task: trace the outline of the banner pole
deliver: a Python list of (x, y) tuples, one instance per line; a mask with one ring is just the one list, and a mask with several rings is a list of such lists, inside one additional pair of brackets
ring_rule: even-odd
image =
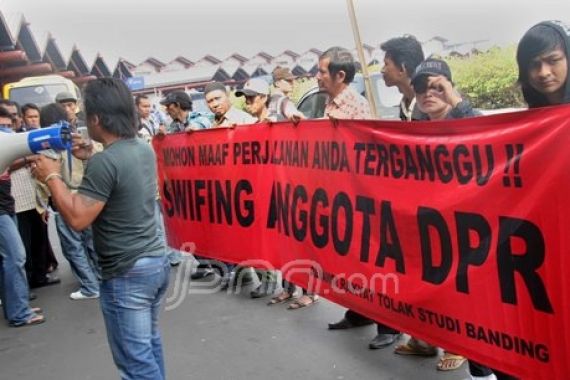
[(379, 116), (377, 113), (376, 105), (376, 101), (370, 78), (361, 40), (358, 26), (354, 8), (353, 0), (347, 0), (347, 4), (354, 38), (357, 51), (361, 67), (364, 80), (366, 94), (370, 105), (372, 117), (377, 119)]

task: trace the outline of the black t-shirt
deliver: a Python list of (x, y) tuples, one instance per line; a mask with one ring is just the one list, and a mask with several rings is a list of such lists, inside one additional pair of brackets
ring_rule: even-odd
[(10, 177), (7, 171), (0, 175), (0, 215), (8, 214), (12, 216), (15, 212), (15, 202), (11, 194), (11, 182)]

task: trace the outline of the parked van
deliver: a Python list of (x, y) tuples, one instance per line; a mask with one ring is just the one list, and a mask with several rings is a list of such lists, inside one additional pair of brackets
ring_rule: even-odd
[(33, 103), (40, 107), (55, 102), (56, 95), (61, 92), (70, 92), (76, 95), (77, 99), (81, 99), (81, 92), (75, 83), (70, 80), (59, 75), (48, 75), (44, 76), (28, 77), (16, 82), (6, 84), (3, 89), (3, 98), (14, 101), (22, 105), (26, 103)]

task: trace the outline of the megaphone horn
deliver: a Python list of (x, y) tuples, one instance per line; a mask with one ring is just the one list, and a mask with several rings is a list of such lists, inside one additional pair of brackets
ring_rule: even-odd
[(4, 133), (0, 132), (0, 173), (3, 173), (11, 164), (16, 159), (48, 149), (52, 149), (58, 151), (69, 150), (71, 147), (71, 129), (69, 123), (65, 122), (61, 122), (48, 127), (21, 133)]

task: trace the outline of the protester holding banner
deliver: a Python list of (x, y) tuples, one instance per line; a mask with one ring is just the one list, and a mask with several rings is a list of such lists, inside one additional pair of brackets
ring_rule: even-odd
[[(211, 82), (206, 85), (204, 91), (206, 102), (210, 110), (214, 115), (213, 127), (232, 127), (237, 125), (252, 124), (256, 123), (256, 119), (248, 113), (238, 109), (231, 104), (228, 92), (224, 84), (220, 82)], [(222, 262), (225, 266), (222, 271), (222, 278), (220, 284), (220, 290), (226, 291), (231, 284), (232, 272), (235, 278), (235, 273), (236, 265), (228, 262)]]
[[(367, 119), (371, 117), (369, 102), (349, 86), (354, 77), (356, 70), (354, 59), (349, 51), (340, 47), (332, 47), (323, 53), (319, 59), (319, 70), (317, 76), (319, 87), (329, 95), (329, 100), (325, 109), (325, 115), (330, 118), (347, 119)], [(372, 320), (352, 310), (347, 310), (344, 317), (338, 322), (329, 324), (328, 328), (332, 330), (345, 329), (372, 324)], [(369, 347), (374, 348), (382, 348), (394, 343), (397, 338), (398, 331), (386, 326), (379, 324), (377, 336), (370, 342)]]
[[(411, 78), (415, 72), (415, 68), (424, 60), (424, 54), (421, 45), (414, 36), (404, 36), (393, 38), (381, 44), (381, 49), (385, 52), (384, 63), (382, 70), (383, 76), (386, 86), (396, 86), (402, 95), (402, 99), (400, 103), (400, 111), (399, 116), (402, 121), (408, 121), (425, 119), (425, 115), (417, 108), (415, 92), (411, 84)], [(381, 323), (377, 323), (377, 335), (369, 342), (369, 349), (377, 349), (384, 348), (394, 343), (399, 335), (399, 331)], [(358, 323), (359, 322), (363, 324), (369, 323), (370, 319), (349, 309), (345, 314), (345, 319)]]
[(60, 162), (41, 155), (36, 158), (33, 171), (37, 178), (48, 185), (54, 202), (65, 221), (76, 230), (83, 230), (93, 223), (93, 237), (102, 270), (102, 281), (100, 287), (101, 307), (114, 360), (123, 379), (147, 379), (160, 380), (165, 378), (164, 365), (158, 319), (161, 302), (168, 286), (169, 266), (163, 241), (159, 237), (155, 209), (157, 183), (154, 151), (147, 143), (137, 138), (136, 113), (132, 96), (124, 83), (117, 79), (103, 78), (88, 82), (85, 91), (85, 106), (90, 137), (106, 146), (102, 152), (93, 154), (92, 147), (79, 138), (73, 149), (76, 157), (88, 160), (84, 177), (77, 193), (73, 195), (62, 180)]
[[(137, 111), (139, 125), (138, 126), (138, 136), (147, 142), (150, 143), (153, 137), (157, 134), (161, 124), (159, 121), (151, 111), (151, 103), (149, 98), (145, 95), (137, 95), (135, 98), (135, 104)], [(157, 189), (156, 215), (159, 219), (157, 222), (159, 229), (159, 234), (166, 244), (165, 230), (164, 228), (162, 212), (160, 202), (160, 195)], [(178, 266), (182, 260), (182, 254), (178, 251), (167, 246), (168, 258), (171, 266)]]
[(245, 96), (245, 105), (246, 111), (256, 119), (256, 122), (264, 122), (268, 121), (273, 122), (283, 120), (285, 120), (285, 117), (275, 109), (270, 109), (269, 107), (271, 100), (270, 95), (270, 86), (263, 78), (253, 78), (245, 83), (243, 89), (235, 91), (235, 95), (238, 97)]
[[(256, 119), (255, 123), (268, 122), (283, 120), (282, 116), (270, 112), (268, 107), (270, 100), (269, 96), (270, 90), (269, 85), (263, 78), (252, 78), (244, 85), (243, 89), (236, 91), (235, 94), (238, 97), (244, 96), (245, 98), (247, 112)], [(259, 298), (269, 296), (273, 294), (277, 288), (277, 272), (273, 270), (254, 269), (256, 274), (261, 283), (258, 287), (250, 292), (251, 298)]]
[(219, 82), (211, 82), (205, 86), (204, 95), (209, 108), (214, 115), (213, 127), (227, 127), (246, 124), (253, 124), (256, 120), (250, 114), (238, 109), (232, 105), (226, 88), (224, 84)]
[(481, 113), (474, 111), (470, 103), (462, 98), (458, 92), (454, 89), (450, 68), (444, 60), (429, 58), (420, 64), (416, 69), (411, 82), (415, 92), (419, 108), (422, 112), (426, 114), (429, 120), (457, 119), (476, 116)]
[(540, 107), (566, 103), (570, 103), (570, 84), (568, 80), (570, 49), (570, 28), (559, 21), (545, 21), (534, 26), (525, 34), (518, 45), (517, 56), (517, 61), (519, 69), (519, 81), (521, 85), (524, 98), (530, 108)]
[(305, 118), (304, 114), (300, 112), (290, 98), (293, 88), (294, 80), (295, 78), (288, 68), (278, 66), (272, 71), (273, 85), (274, 89), (272, 90), (268, 107), (271, 113), (279, 114), (283, 117), (295, 123)]
[[(459, 119), (479, 115), (473, 109), (468, 101), (463, 99), (453, 87), (452, 74), (446, 62), (442, 60), (430, 58), (422, 62), (416, 69), (411, 81), (417, 99), (417, 103), (420, 111), (426, 114), (429, 120)], [(437, 348), (412, 336), (407, 343), (396, 347), (395, 353), (403, 355), (437, 356)], [(437, 370), (446, 371), (458, 369), (466, 360), (463, 356), (457, 355), (446, 351), (437, 364)]]
[(380, 48), (385, 52), (384, 63), (382, 70), (382, 76), (387, 87), (396, 86), (402, 95), (400, 103), (400, 112), (399, 116), (402, 121), (408, 121), (425, 119), (425, 115), (422, 114), (417, 105), (415, 92), (411, 84), (411, 80), (416, 68), (424, 59), (424, 55), (421, 44), (414, 36), (406, 35), (407, 36), (393, 38), (381, 44)]
[(139, 136), (149, 142), (157, 133), (159, 129), (161, 123), (159, 121), (151, 111), (152, 108), (150, 100), (146, 95), (142, 94), (135, 97), (135, 103), (137, 110), (138, 119), (139, 123)]
[[(207, 129), (212, 127), (212, 121), (209, 115), (192, 110), (192, 101), (189, 95), (183, 91), (175, 91), (168, 94), (160, 103), (165, 106), (166, 111), (172, 119), (172, 123), (167, 128), (167, 133), (173, 133), (185, 131), (190, 132), (196, 130)], [(159, 133), (163, 134), (166, 132), (162, 129), (159, 129)]]
[[(518, 45), (517, 54), (517, 62), (519, 70), (519, 80), (525, 101), (530, 108), (534, 108), (561, 104), (570, 103), (570, 81), (568, 81), (568, 73), (570, 69), (570, 28), (559, 21), (544, 21), (534, 26), (525, 33)], [(473, 380), (509, 380), (514, 378), (469, 359), (469, 371)]]
[(354, 78), (356, 71), (356, 67), (354, 59), (351, 53), (347, 49), (340, 47), (331, 47), (319, 57), (317, 77), (316, 75), (319, 88), (327, 93), (329, 97), (324, 113), (326, 117), (338, 119), (367, 119), (371, 118), (370, 106), (367, 100), (353, 89), (350, 84)]
[[(169, 133), (175, 133), (183, 131), (190, 132), (197, 130), (207, 129), (212, 127), (212, 121), (210, 116), (199, 112), (193, 111), (191, 98), (185, 91), (175, 91), (168, 94), (160, 102), (165, 108), (172, 120), (171, 124), (165, 129), (160, 126), (157, 132), (160, 136)], [(198, 280), (215, 274), (208, 260), (198, 256), (194, 256), (198, 263), (196, 271), (191, 276), (191, 280)], [(179, 257), (173, 256), (174, 263), (179, 262)]]

